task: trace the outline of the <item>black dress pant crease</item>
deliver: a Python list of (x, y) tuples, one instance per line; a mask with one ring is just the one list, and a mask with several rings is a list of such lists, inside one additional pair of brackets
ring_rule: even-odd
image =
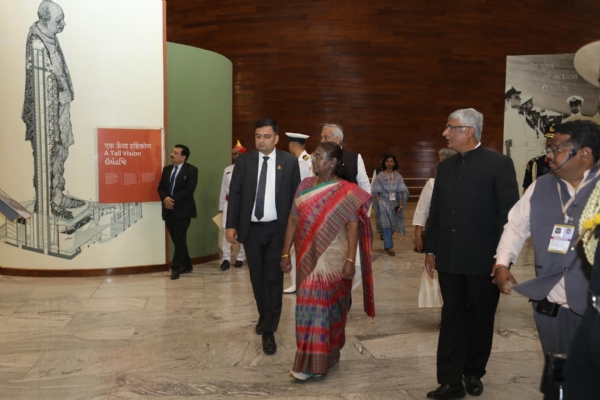
[(188, 252), (187, 243), (187, 231), (190, 225), (191, 219), (189, 218), (175, 218), (174, 216), (170, 216), (165, 219), (165, 224), (167, 229), (174, 244), (174, 253), (171, 265), (171, 269), (181, 271), (192, 266), (191, 259)]
[(494, 329), (494, 320), (500, 294), (496, 284), (492, 284), (492, 277), (488, 276), (468, 275), (461, 275), (439, 272), (439, 282), (444, 304), (442, 308), (442, 319), (437, 352), (437, 379), (440, 384), (460, 385), (463, 375), (470, 375), (480, 379), (486, 372), (485, 368), (491, 352)]
[(284, 277), (280, 267), (284, 235), (277, 227), (277, 221), (264, 223), (250, 225), (249, 231), (244, 243), (253, 291), (260, 319), (262, 323), (262, 330), (266, 333), (276, 333), (281, 314)]

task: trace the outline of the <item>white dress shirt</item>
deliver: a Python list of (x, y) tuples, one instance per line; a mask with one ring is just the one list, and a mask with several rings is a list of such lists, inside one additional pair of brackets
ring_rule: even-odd
[(277, 220), (277, 214), (275, 198), (276, 188), (275, 189), (276, 171), (276, 150), (273, 150), (270, 154), (266, 155), (260, 152), (258, 154), (258, 164), (257, 187), (257, 191), (264, 159), (263, 157), (268, 156), (267, 164), (268, 166), (267, 173), (264, 208), (264, 216), (260, 221), (255, 217), (256, 199), (253, 208), (251, 218), (251, 222), (267, 222)]
[[(508, 215), (508, 221), (504, 228), (496, 253), (496, 264), (508, 266), (512, 263), (516, 262), (527, 238), (531, 237), (530, 226), (530, 212), (531, 210), (530, 201), (537, 182), (535, 180), (527, 189), (519, 201), (513, 206)], [(547, 296), (548, 300), (568, 308), (565, 287), (564, 276), (554, 287)], [(571, 198), (576, 194), (576, 191), (570, 184), (563, 180), (565, 183)], [(584, 172), (583, 181), (587, 177), (589, 170)]]

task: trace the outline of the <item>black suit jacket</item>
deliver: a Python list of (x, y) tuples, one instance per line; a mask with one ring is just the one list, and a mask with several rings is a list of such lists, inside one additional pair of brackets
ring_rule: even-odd
[[(191, 218), (197, 216), (196, 206), (193, 195), (198, 182), (198, 168), (186, 162), (181, 165), (181, 169), (177, 176), (173, 192), (173, 196), (169, 196), (170, 184), (170, 178), (174, 165), (169, 165), (163, 168), (161, 179), (158, 188), (158, 192), (160, 196), (162, 204), (162, 217), (164, 221), (167, 217), (184, 218)], [(171, 197), (176, 202), (173, 210), (166, 209), (164, 205), (164, 198)]]
[[(236, 228), (239, 243), (244, 243), (249, 229), (257, 190), (258, 174), (259, 152), (255, 150), (238, 156), (230, 183), (226, 228)], [(300, 181), (299, 163), (296, 157), (286, 152), (276, 149), (276, 165), (275, 194), (276, 208), (278, 220), (277, 224), (282, 236), (284, 234), (295, 193)]]
[(425, 252), (436, 254), (435, 263), (437, 271), (465, 275), (489, 275), (495, 262), (494, 255), (510, 210), (519, 198), (518, 184), (513, 163), (509, 157), (481, 146), (464, 154), (458, 154), (443, 161), (438, 165), (427, 226), (425, 242)]

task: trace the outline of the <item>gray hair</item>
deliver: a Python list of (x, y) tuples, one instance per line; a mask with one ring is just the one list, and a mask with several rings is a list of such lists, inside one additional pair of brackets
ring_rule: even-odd
[(55, 7), (58, 5), (56, 4), (50, 0), (45, 0), (39, 5), (37, 14), (40, 21), (46, 23), (50, 20), (52, 16), (51, 12), (51, 8)]
[(439, 150), (438, 154), (445, 159), (449, 158), (458, 153), (454, 150), (449, 148), (441, 148), (443, 149)]
[(322, 129), (331, 128), (331, 132), (334, 137), (338, 137), (340, 139), (340, 143), (344, 142), (343, 141), (344, 136), (341, 125), (333, 124), (325, 124)]
[(484, 115), (472, 108), (466, 109), (460, 109), (455, 111), (448, 116), (448, 121), (455, 119), (459, 119), (463, 125), (472, 126), (475, 130), (475, 137), (479, 142), (481, 138), (483, 123), (483, 116)]

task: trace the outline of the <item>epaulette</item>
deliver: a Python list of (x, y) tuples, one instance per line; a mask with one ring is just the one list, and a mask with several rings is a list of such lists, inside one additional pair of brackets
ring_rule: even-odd
[(307, 154), (303, 156), (303, 159), (306, 160), (310, 159), (310, 156)]

